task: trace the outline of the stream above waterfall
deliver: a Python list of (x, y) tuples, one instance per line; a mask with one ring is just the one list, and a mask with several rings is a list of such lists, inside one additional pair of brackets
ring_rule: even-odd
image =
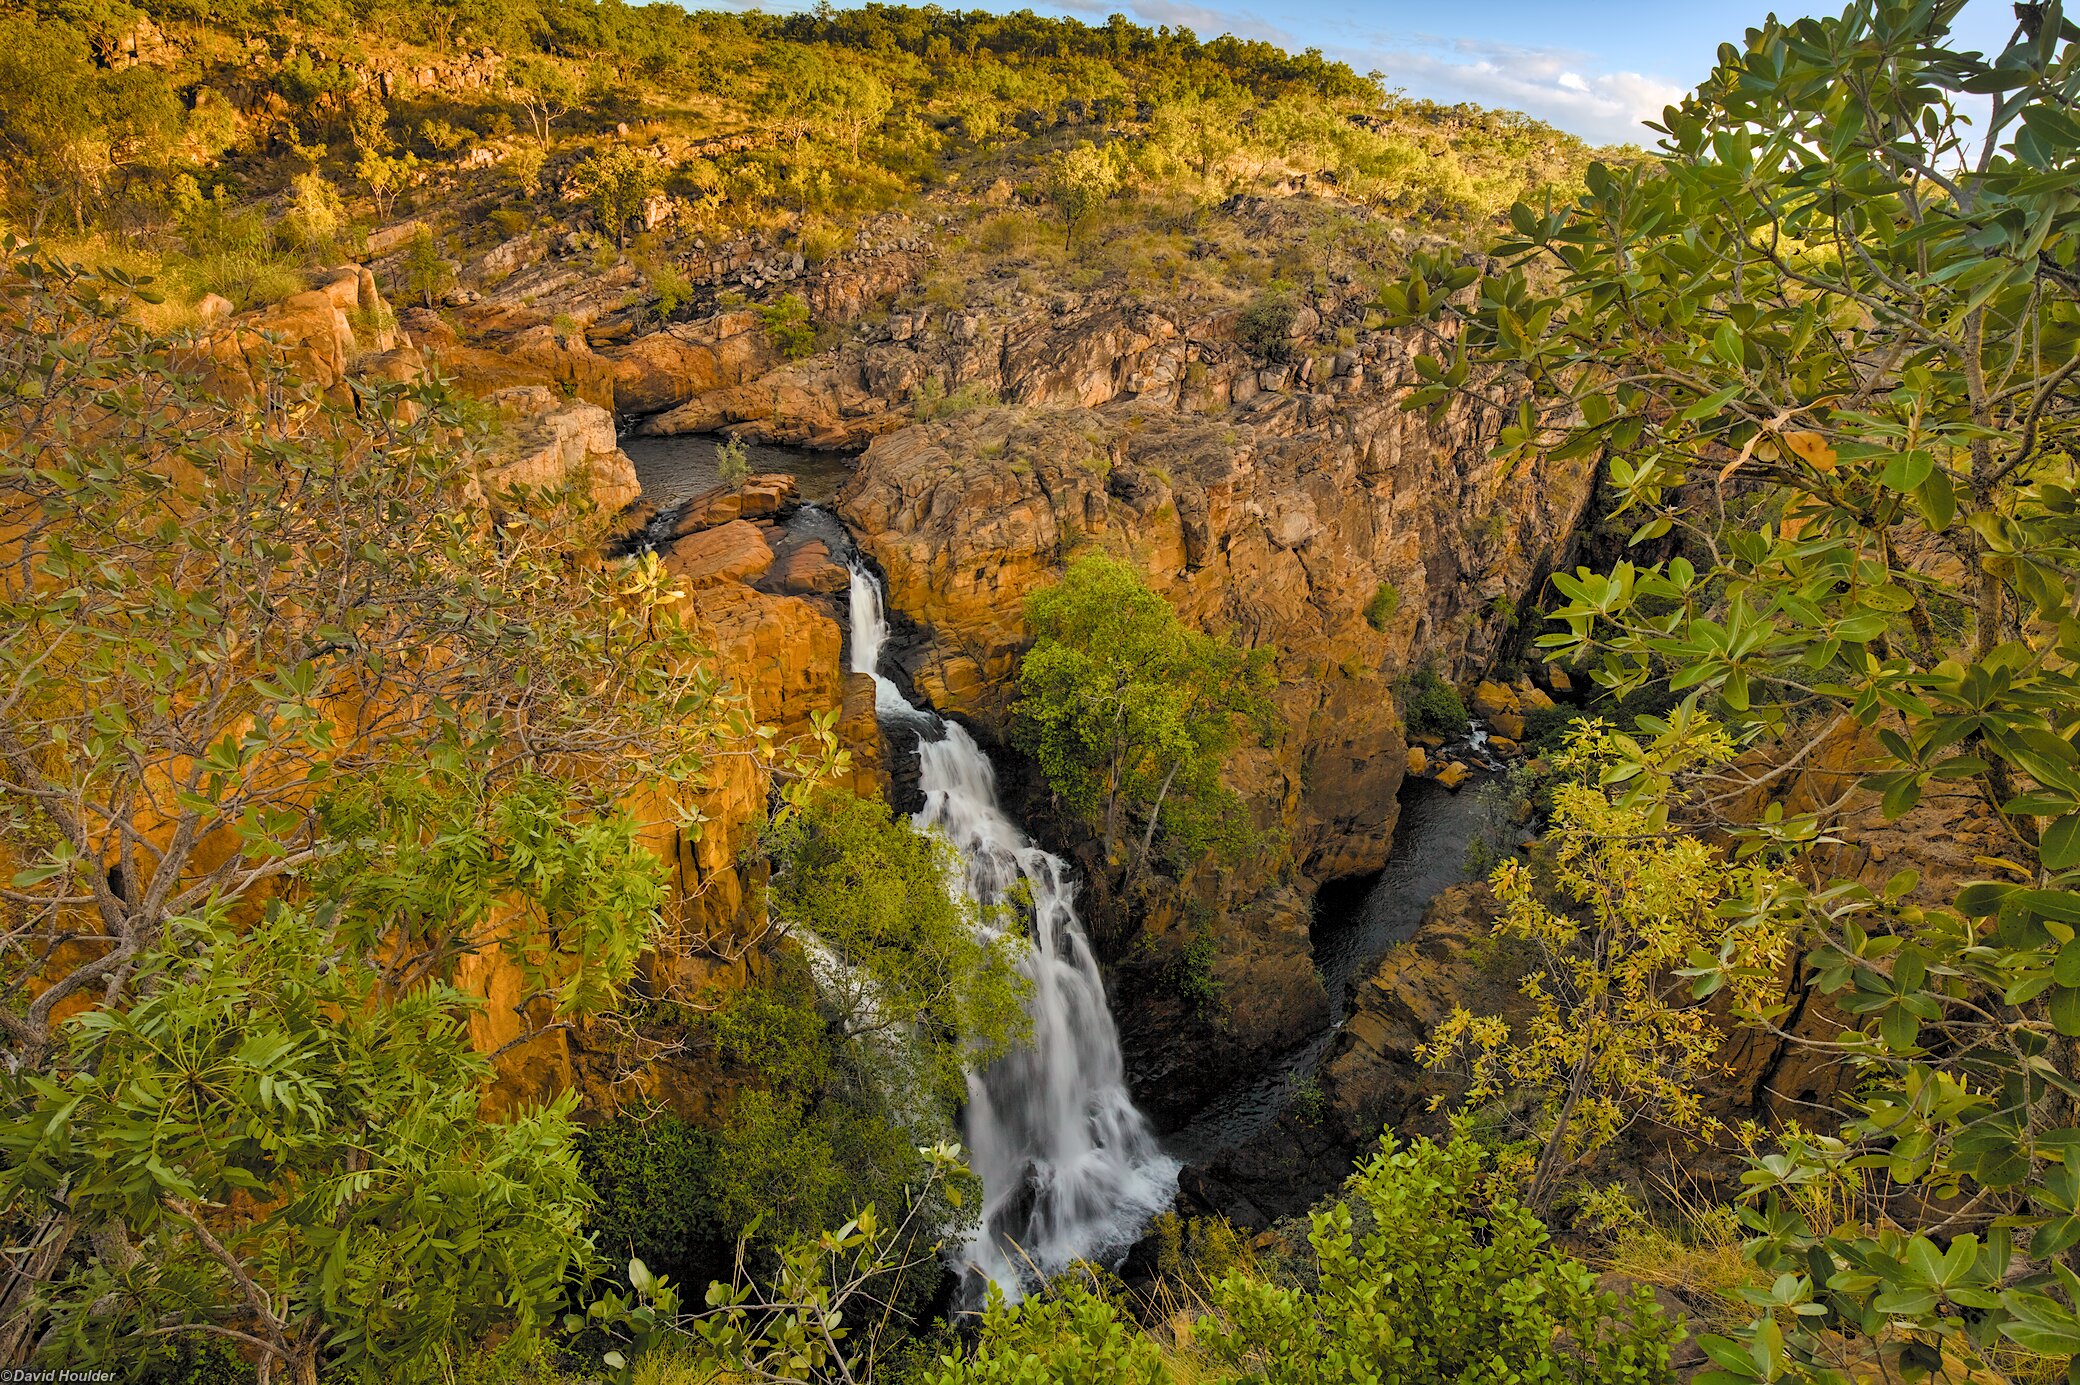
[[(634, 464), (644, 499), (662, 510), (721, 484), (716, 458), (724, 438), (710, 433), (661, 436), (623, 434), (618, 443)], [(853, 454), (746, 441), (747, 460), (752, 473), (785, 473), (795, 477), (802, 500), (828, 504), (853, 469)]]

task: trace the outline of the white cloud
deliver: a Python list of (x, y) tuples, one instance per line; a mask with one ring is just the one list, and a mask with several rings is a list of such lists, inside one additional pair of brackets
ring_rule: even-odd
[(1406, 42), (1352, 56), (1356, 63), (1385, 71), (1389, 85), (1421, 97), (1523, 111), (1595, 142), (1632, 142), (1650, 146), (1655, 136), (1641, 125), (1681, 99), (1684, 90), (1668, 80), (1635, 72), (1599, 72), (1591, 55), (1552, 49), (1528, 48), (1470, 40), (1411, 36)]
[(1657, 136), (1642, 125), (1682, 98), (1685, 88), (1659, 77), (1631, 71), (1604, 71), (1593, 54), (1422, 34), (1392, 35), (1348, 31), (1346, 42), (1311, 37), (1305, 40), (1248, 10), (1215, 8), (1182, 0), (1054, 0), (1061, 9), (1096, 21), (1117, 10), (1144, 24), (1187, 25), (1204, 40), (1226, 33), (1273, 42), (1292, 51), (1316, 45), (1360, 71), (1383, 70), (1389, 84), (1418, 97), (1523, 111), (1596, 143), (1638, 143), (1650, 147)]

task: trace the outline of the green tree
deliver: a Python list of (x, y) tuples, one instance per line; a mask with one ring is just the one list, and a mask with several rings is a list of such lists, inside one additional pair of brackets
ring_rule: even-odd
[(418, 181), (420, 169), (416, 154), (409, 151), (396, 155), (383, 154), (370, 149), (364, 149), (355, 163), (355, 174), (368, 190), (375, 204), (378, 216), (387, 220), (394, 209), (398, 196)]
[(751, 474), (747, 445), (741, 437), (732, 436), (718, 444), (716, 454), (716, 468), (718, 478), (724, 486), (740, 490)]
[(556, 59), (546, 56), (528, 56), (509, 61), (505, 68), (507, 92), (522, 109), (539, 146), (546, 151), (555, 121), (570, 113), (583, 100), (584, 84)]
[[(134, 320), (133, 285), (35, 257), (10, 241), (0, 283), (0, 429), (12, 439), (0, 476), (9, 558), (0, 581), (0, 943), (3, 1125), (38, 1133), (10, 1148), (0, 1201), (20, 1270), (0, 1296), (0, 1359), (15, 1365), (40, 1338), (45, 1315), (94, 1318), (94, 1283), (75, 1274), (87, 1246), (152, 1243), (157, 1262), (222, 1267), (203, 1280), (166, 1281), (180, 1331), (241, 1331), (278, 1365), (375, 1360), (407, 1341), (443, 1340), (452, 1306), (519, 1292), (515, 1280), (459, 1278), (365, 1342), (370, 1303), (299, 1281), (263, 1304), (246, 1285), (291, 1271), (280, 1216), (331, 1166), (330, 1210), (297, 1210), (313, 1254), (359, 1254), (323, 1226), (374, 1190), (354, 1081), (453, 1113), (478, 1076), (460, 1057), (428, 1056), (431, 1076), (342, 1049), (384, 1032), (433, 1054), (456, 1003), (440, 986), (463, 956), (503, 958), (531, 993), (500, 1025), (525, 1037), (611, 1002), (658, 921), (665, 874), (620, 803), (637, 794), (665, 803), (715, 748), (751, 734), (741, 710), (722, 700), (653, 563), (572, 565), (568, 553), (607, 523), (577, 494), (542, 493), (495, 530), (470, 495), (482, 433), (438, 386), (366, 387), (339, 404), (266, 370), (251, 395), (212, 396)], [(304, 1004), (240, 937), (270, 907), (294, 918), (304, 979), (373, 1006), (304, 1015), (290, 1049), (222, 1047), (242, 1011)], [(227, 1166), (187, 1169), (139, 1111), (177, 1099), (198, 1159), (216, 1158), (219, 1121), (264, 1118), (282, 1127)], [(205, 1046), (250, 1090), (174, 1093), (186, 1055)], [(269, 1063), (286, 1054), (318, 1075), (282, 1094)], [(400, 1255), (415, 1239), (405, 1200), (388, 1203)], [(100, 1171), (131, 1180), (97, 1201), (74, 1198)], [(429, 1173), (473, 1146), (431, 1143)], [(145, 1196), (149, 1182), (195, 1209), (191, 1218)], [(266, 1158), (267, 1140), (295, 1138), (295, 1161)], [(167, 1013), (168, 996), (217, 1010)], [(508, 1311), (526, 1319), (541, 1305), (512, 1297)]]
[(439, 984), (386, 998), (378, 970), (354, 961), (313, 967), (313, 959), (338, 955), (340, 938), (308, 912), (271, 905), (261, 923), (242, 929), (217, 916), (177, 920), (136, 963), (137, 1005), (91, 1010), (66, 1030), (61, 1078), (39, 1079), (0, 1131), (0, 1197), (52, 1206), (93, 1229), (94, 1257), (72, 1261), (46, 1289), (51, 1320), (39, 1347), (56, 1360), (137, 1364), (154, 1339), (227, 1340), (256, 1351), (261, 1382), (279, 1369), (300, 1384), (326, 1374), (365, 1382), (428, 1377), (495, 1328), (537, 1333), (591, 1252), (578, 1230), (587, 1199), (570, 1144), (570, 1098), (506, 1121), (484, 1120), (479, 1108), (489, 1064), (470, 1049), (462, 1020), (468, 1000)]
[[(1860, 1022), (1836, 1046), (1865, 1076), (1837, 1141), (1795, 1139), (1748, 1173), (1753, 1257), (1779, 1284), (1745, 1341), (1714, 1346), (1719, 1380), (1850, 1379), (1878, 1352), (1910, 1374), (2011, 1350), (2080, 1356), (2080, 1182), (2080, 943), (2080, 632), (2070, 578), (2080, 543), (2072, 465), (2080, 430), (2080, 132), (2071, 113), (2080, 33), (2056, 5), (2024, 7), (2008, 48), (1991, 58), (1950, 46), (1954, 1), (1864, 0), (1833, 19), (1766, 24), (1721, 50), (1713, 75), (1666, 118), (1665, 158), (1633, 166), (1592, 166), (1578, 203), (1512, 210), (1506, 269), (1467, 294), (1474, 271), (1431, 262), (1388, 296), (1401, 318), (1458, 317), (1411, 405), (1439, 407), (1489, 369), (1530, 386), (1500, 442), (1518, 460), (1606, 451), (1617, 500), (1642, 542), (1681, 532), (1681, 556), (1559, 576), (1563, 630), (1540, 643), (1567, 656), (1597, 656), (1596, 680), (1619, 694), (1655, 681), (1715, 701), (1731, 730), (1776, 763), (1758, 786), (1775, 795), (1820, 745), (1858, 746), (1865, 784), (1895, 817), (1947, 794), (1978, 800), (2006, 841), (1993, 878), (1917, 895), (1911, 872), (1880, 887), (1832, 878), (1822, 853), (1842, 805), (1725, 821), (1743, 851), (1775, 853), (1797, 867), (1800, 887), (1730, 909), (1724, 948), (1694, 961), (1703, 991), (1737, 979), (1744, 933), (1799, 919), (1805, 979)], [(1822, 1219), (1827, 1193), (1867, 1179), (1886, 1190), (1868, 1222)]]
[(1132, 877), (1145, 868), (1159, 834), (1171, 859), (1181, 864), (1210, 849), (1234, 850), (1246, 833), (1245, 807), (1221, 781), (1222, 763), (1248, 732), (1260, 738), (1276, 734), (1277, 718), (1268, 696), (1275, 650), (1244, 651), (1224, 639), (1190, 630), (1134, 568), (1105, 554), (1088, 554), (1073, 561), (1060, 583), (1032, 593), (1025, 612), (1035, 641), (1020, 663), (1013, 736), (1037, 761), (1055, 798), (1080, 822), (1098, 832), (1113, 859)]
[(1085, 141), (1068, 150), (1060, 150), (1050, 155), (1044, 166), (1042, 188), (1065, 230), (1065, 248), (1073, 248), (1077, 232), (1091, 221), (1119, 187), (1120, 171), (1112, 154)]
[(572, 197), (591, 206), (602, 230), (613, 235), (617, 246), (625, 244), (628, 223), (642, 215), (644, 204), (662, 183), (662, 170), (656, 161), (625, 145), (607, 145), (579, 163), (572, 172), (570, 183)]
[(891, 1045), (918, 1060), (903, 1082), (912, 1090), (933, 1091), (949, 1109), (963, 1098), (966, 1070), (987, 1063), (1020, 1035), (1024, 1012), (1015, 965), (1017, 943), (1003, 931), (984, 929), (973, 904), (947, 887), (957, 868), (951, 845), (920, 831), (881, 802), (833, 792), (814, 799), (769, 834), (777, 869), (771, 884), (771, 905), (783, 926), (798, 930), (840, 964), (822, 979), (823, 998), (845, 1039)]
[(444, 254), (431, 228), (421, 223), (416, 229), (406, 248), (404, 264), (404, 283), (407, 291), (418, 298), (424, 307), (433, 307), (440, 296), (453, 286), (455, 275), (454, 267)]
[[(1551, 810), (1535, 861), (1506, 857), (1489, 877), (1503, 912), (1494, 931), (1535, 948), (1533, 968), (1520, 985), (1531, 1012), (1518, 1026), (1456, 1006), (1418, 1053), (1433, 1068), (1464, 1055), (1469, 1061), (1468, 1105), (1493, 1105), (1531, 1097), (1538, 1151), (1529, 1173), (1526, 1203), (1543, 1215), (1562, 1172), (1644, 1120), (1680, 1134), (1709, 1135), (1721, 1128), (1703, 1106), (1724, 1066), (1717, 1058), (1724, 1031), (1681, 973), (1697, 950), (1717, 950), (1723, 929), (1716, 912), (1723, 902), (1767, 890), (1767, 869), (1755, 863), (1737, 867), (1702, 841), (1668, 826), (1672, 782), (1721, 765), (1732, 755), (1731, 741), (1707, 718), (1686, 705), (1665, 720), (1642, 718), (1652, 736), (1629, 737), (1600, 723), (1581, 723), (1552, 759)], [(1783, 931), (1745, 933), (1742, 998), (1751, 1005), (1774, 999), (1788, 940)], [(1604, 773), (1620, 767), (1641, 771), (1608, 785)]]

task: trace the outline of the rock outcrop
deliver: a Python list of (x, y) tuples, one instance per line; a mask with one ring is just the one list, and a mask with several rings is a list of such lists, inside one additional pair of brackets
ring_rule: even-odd
[[(1516, 473), (1488, 457), (1500, 416), (1460, 407), (1434, 423), (1397, 405), (1412, 376), (1413, 341), (1376, 333), (1342, 365), (1242, 369), (1248, 359), (1209, 322), (1186, 329), (1155, 315), (1105, 305), (1086, 313), (1018, 324), (1025, 338), (979, 329), (901, 352), (938, 359), (971, 348), (982, 380), (1019, 405), (975, 408), (922, 425), (874, 408), (849, 413), (846, 374), (897, 359), (879, 346), (834, 354), (732, 396), (786, 402), (791, 387), (817, 396), (809, 430), (895, 427), (870, 445), (839, 507), (887, 578), (891, 606), (917, 623), (924, 637), (898, 652), (905, 673), (935, 705), (1002, 736), (1018, 657), (1026, 645), (1023, 600), (1087, 544), (1132, 558), (1189, 623), (1279, 651), (1277, 702), (1290, 732), (1276, 744), (1238, 752), (1227, 777), (1258, 813), (1258, 828), (1285, 847), (1185, 884), (1194, 904), (1099, 923), (1101, 935), (1152, 938), (1157, 956), (1171, 959), (1191, 935), (1186, 912), (1216, 917), (1216, 974), (1233, 974), (1223, 1014), (1194, 1019), (1152, 982), (1123, 1003), (1131, 1053), (1193, 1052), (1191, 1065), (1152, 1064), (1134, 1074), (1137, 1094), (1163, 1115), (1185, 1112), (1231, 1076), (1318, 1026), (1325, 1004), (1307, 946), (1308, 899), (1321, 880), (1377, 870), (1389, 851), (1406, 751), (1393, 685), (1413, 665), (1428, 662), (1459, 679), (1480, 671), (1509, 627), (1512, 609), (1560, 557), (1593, 485), (1589, 462), (1551, 463)], [(1306, 377), (1322, 390), (1289, 388)]]

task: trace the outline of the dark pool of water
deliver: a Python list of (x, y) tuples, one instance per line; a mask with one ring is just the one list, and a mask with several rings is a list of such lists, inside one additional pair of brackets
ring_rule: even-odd
[(1483, 811), (1479, 790), (1486, 776), (1477, 776), (1455, 793), (1428, 779), (1407, 779), (1400, 792), (1401, 809), (1389, 862), (1379, 875), (1326, 885), (1317, 895), (1312, 933), (1314, 956), (1330, 999), (1332, 1023), (1307, 1042), (1271, 1063), (1262, 1074), (1204, 1109), (1186, 1126), (1164, 1138), (1165, 1149), (1188, 1164), (1203, 1164), (1221, 1151), (1238, 1146), (1267, 1128), (1284, 1105), (1294, 1084), (1318, 1067), (1350, 1012), (1351, 994), (1390, 947), (1414, 935), (1431, 900), (1465, 878), (1468, 847), (1481, 828)]
[[(633, 462), (646, 500), (663, 508), (721, 484), (715, 460), (723, 438), (706, 434), (690, 434), (665, 437), (623, 435), (620, 445)], [(852, 454), (751, 442), (746, 444), (749, 464), (753, 473), (783, 472), (795, 476), (804, 501), (829, 503), (852, 470)]]

